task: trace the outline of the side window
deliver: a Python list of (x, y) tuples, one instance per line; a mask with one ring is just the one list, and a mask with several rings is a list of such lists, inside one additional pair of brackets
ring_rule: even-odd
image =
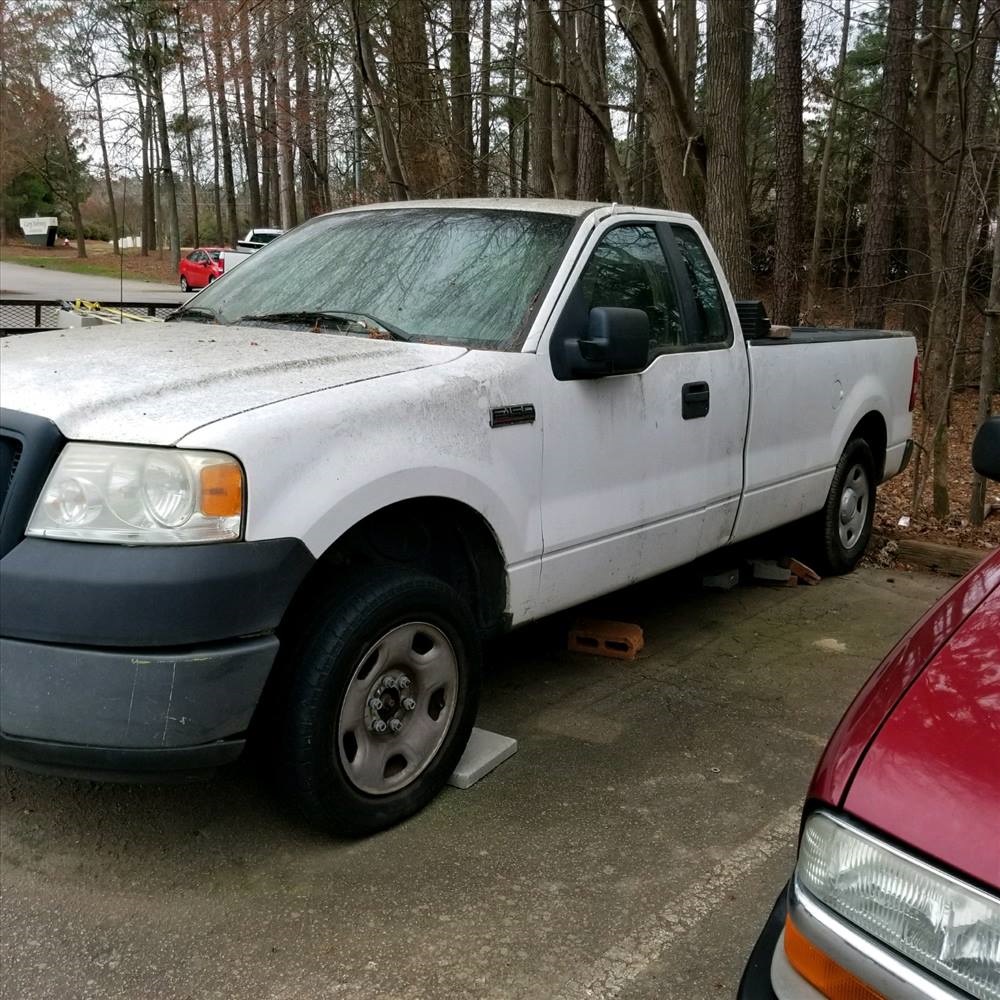
[(652, 354), (659, 349), (678, 345), (682, 342), (680, 313), (669, 269), (654, 228), (646, 225), (622, 225), (607, 232), (595, 249), (581, 276), (581, 283), (588, 310), (595, 307), (623, 307), (641, 309), (649, 316)]
[(703, 246), (696, 233), (688, 227), (673, 225), (671, 229), (692, 290), (696, 312), (697, 328), (690, 332), (689, 340), (695, 343), (718, 343), (729, 340), (729, 324), (726, 304), (713, 267)]

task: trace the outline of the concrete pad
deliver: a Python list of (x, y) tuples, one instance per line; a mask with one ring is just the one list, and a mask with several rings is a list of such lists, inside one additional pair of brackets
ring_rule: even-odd
[(473, 728), (468, 744), (458, 764), (447, 783), (456, 788), (467, 789), (510, 757), (517, 751), (517, 741), (509, 737), (477, 728)]

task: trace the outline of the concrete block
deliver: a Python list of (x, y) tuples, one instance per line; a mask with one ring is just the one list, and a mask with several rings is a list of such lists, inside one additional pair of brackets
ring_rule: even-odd
[(791, 571), (786, 567), (782, 567), (773, 561), (753, 559), (751, 563), (754, 579), (759, 581), (785, 584), (791, 575)]
[(702, 576), (702, 586), (711, 589), (718, 589), (727, 591), (733, 589), (739, 582), (739, 570), (735, 568), (712, 574)]
[(644, 645), (643, 630), (639, 625), (607, 620), (582, 619), (577, 621), (568, 636), (568, 651), (628, 660), (634, 660)]
[(467, 789), (510, 757), (517, 751), (517, 741), (512, 738), (477, 728), (473, 728), (468, 744), (457, 766), (448, 780), (448, 784), (456, 788)]

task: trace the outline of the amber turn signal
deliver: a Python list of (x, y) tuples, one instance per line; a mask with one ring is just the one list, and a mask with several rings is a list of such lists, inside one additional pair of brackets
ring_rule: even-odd
[(200, 476), (201, 495), (200, 508), (202, 514), (213, 517), (228, 517), (241, 515), (243, 500), (243, 478), (240, 466), (232, 461), (203, 467)]
[(885, 1000), (884, 996), (844, 969), (802, 935), (791, 919), (787, 918), (785, 923), (784, 944), (786, 955), (792, 967), (817, 990), (830, 1000)]

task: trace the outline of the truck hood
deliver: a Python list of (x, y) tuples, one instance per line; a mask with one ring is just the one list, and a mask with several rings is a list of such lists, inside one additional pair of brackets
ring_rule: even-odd
[(67, 438), (145, 444), (173, 444), (197, 428), (230, 416), (303, 394), (449, 362), (466, 353), (464, 348), (366, 339), (343, 335), (178, 322), (103, 326), (6, 337), (0, 340), (0, 399), (5, 407), (52, 419)]
[(861, 763), (843, 804), (848, 812), (948, 866), (1000, 891), (1000, 852), (997, 839), (1000, 826), (1000, 587), (993, 589), (936, 654), (883, 725)]

